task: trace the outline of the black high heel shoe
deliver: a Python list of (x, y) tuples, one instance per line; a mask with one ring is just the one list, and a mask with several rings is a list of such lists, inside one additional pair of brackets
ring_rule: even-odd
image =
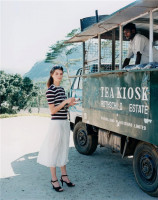
[[(53, 187), (54, 190), (55, 188), (55, 191), (59, 192), (63, 192), (63, 189), (60, 187), (62, 186), (56, 187), (52, 184), (58, 181), (58, 180), (55, 181), (51, 180), (51, 183)], [(62, 189), (62, 190), (61, 191), (61, 189)]]
[(74, 187), (76, 185), (70, 182), (69, 183), (63, 180), (62, 177), (65, 176), (69, 176), (67, 175), (62, 175), (60, 180), (62, 184), (62, 187), (64, 182), (66, 183), (68, 187)]

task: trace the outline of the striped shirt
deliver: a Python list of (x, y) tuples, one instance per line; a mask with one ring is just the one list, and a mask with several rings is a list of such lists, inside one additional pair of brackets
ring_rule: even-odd
[[(66, 98), (65, 92), (64, 88), (63, 88), (59, 86), (55, 86), (52, 84), (48, 89), (46, 93), (46, 97), (47, 97), (48, 104), (54, 104), (54, 106), (57, 106), (63, 102)], [(67, 119), (67, 110), (64, 109), (64, 107), (62, 108), (57, 112), (55, 114), (51, 114), (51, 120), (63, 120)]]

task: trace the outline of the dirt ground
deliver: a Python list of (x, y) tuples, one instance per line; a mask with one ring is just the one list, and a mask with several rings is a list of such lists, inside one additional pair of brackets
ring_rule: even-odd
[[(139, 188), (135, 180), (132, 168), (132, 158), (128, 158), (122, 159), (120, 154), (116, 153), (112, 153), (109, 149), (98, 147), (94, 154), (90, 156), (85, 156), (78, 153), (74, 147), (72, 139), (72, 132), (71, 134), (70, 143), (69, 162), (67, 166), (68, 173), (70, 178), (76, 185), (74, 188), (69, 188), (64, 184), (64, 192), (60, 193), (55, 192), (52, 188), (50, 181), (51, 178), (49, 168), (36, 163), (37, 156), (42, 142), (45, 136), (48, 125), (50, 119), (45, 117), (35, 117), (19, 117), (3, 119), (0, 119), (1, 133), (1, 173), (0, 178), (1, 188), (0, 199), (3, 200), (104, 200), (154, 200), (155, 198), (149, 196)], [(60, 171), (58, 168), (57, 171), (58, 176), (60, 179)]]

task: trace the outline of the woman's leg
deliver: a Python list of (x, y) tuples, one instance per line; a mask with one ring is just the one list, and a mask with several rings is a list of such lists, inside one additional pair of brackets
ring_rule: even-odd
[(60, 167), (61, 171), (62, 176), (63, 175), (67, 175), (66, 166), (65, 164), (64, 166)]
[[(66, 166), (65, 164), (64, 166), (60, 167), (61, 171), (61, 175), (67, 175)], [(67, 182), (69, 183), (70, 181), (68, 178), (68, 176), (63, 176), (62, 179)]]
[[(67, 175), (66, 166), (65, 164), (64, 166), (60, 167), (61, 171), (61, 175)], [(68, 182), (66, 183), (70, 183), (70, 181), (68, 177), (69, 176), (62, 176), (63, 181)], [(73, 185), (74, 185), (74, 184), (73, 183)]]
[(51, 174), (52, 178), (53, 181), (57, 180), (56, 171), (56, 167), (50, 167)]
[[(50, 167), (51, 174), (52, 178), (52, 182), (53, 181), (59, 180), (58, 179), (56, 175), (56, 167)], [(52, 183), (54, 187), (59, 187), (60, 186), (58, 181), (53, 183)], [(62, 190), (64, 189), (59, 189)]]

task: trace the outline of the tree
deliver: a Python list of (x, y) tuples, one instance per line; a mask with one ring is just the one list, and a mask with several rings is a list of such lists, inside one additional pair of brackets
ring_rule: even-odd
[(15, 75), (10, 74), (6, 74), (4, 71), (0, 71), (0, 78), (1, 80), (0, 84), (0, 88), (2, 88), (0, 92), (0, 113), (16, 113), (16, 112), (31, 106), (32, 99), (37, 96), (38, 92), (38, 90), (37, 86), (34, 86), (31, 79), (27, 77), (23, 78), (18, 74), (13, 74)]
[(56, 62), (54, 61), (58, 62), (58, 60), (57, 60), (60, 54), (61, 55), (62, 53), (62, 57), (60, 57), (60, 62), (65, 62), (63, 63), (67, 62), (67, 56), (73, 53), (76, 49), (76, 47), (77, 45), (72, 43), (70, 44), (64, 42), (69, 39), (79, 32), (79, 29), (74, 29), (69, 33), (67, 34), (66, 39), (66, 40), (57, 41), (55, 45), (54, 43), (50, 48), (50, 50), (51, 51), (47, 52), (45, 62), (53, 62), (51, 61)]
[[(65, 41), (69, 39), (78, 33), (79, 33), (80, 30), (78, 29), (74, 29), (69, 33), (68, 33), (65, 40), (58, 41), (50, 47), (50, 51), (48, 53), (47, 51), (45, 62), (49, 62), (54, 64), (57, 65), (62, 65), (66, 68), (67, 72), (67, 77), (64, 77), (65, 85), (68, 87), (64, 88), (67, 90), (65, 91), (69, 90), (70, 86), (71, 86), (71, 82), (69, 78), (68, 79), (69, 73), (69, 66), (71, 65), (75, 66), (82, 60), (81, 57), (74, 59), (69, 58), (71, 57), (71, 56), (74, 52), (79, 50), (79, 46), (82, 46), (77, 44), (71, 43), (65, 43)], [(81, 53), (80, 55), (82, 55)]]

